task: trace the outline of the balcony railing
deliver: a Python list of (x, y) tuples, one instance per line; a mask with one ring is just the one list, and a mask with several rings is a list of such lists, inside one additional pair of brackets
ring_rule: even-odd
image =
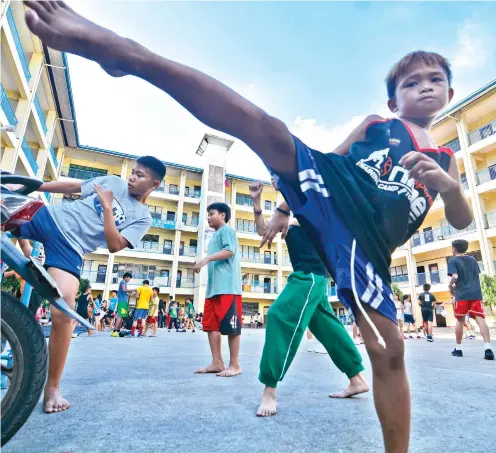
[(105, 173), (89, 170), (76, 168), (72, 167), (63, 167), (61, 170), (61, 176), (78, 179), (85, 180), (93, 179), (93, 178), (104, 176), (108, 175)]
[(133, 249), (127, 249), (130, 250), (148, 253), (156, 253), (160, 254), (173, 255), (173, 247), (170, 243), (145, 241), (140, 241), (137, 246)]
[(477, 184), (479, 185), (496, 179), (496, 167), (494, 166), (487, 169), (481, 171), (477, 173)]
[(192, 189), (186, 187), (185, 190), (185, 196), (191, 198), (200, 198), (201, 196), (201, 191)]
[[(132, 275), (132, 279), (127, 283), (130, 285), (136, 285), (141, 286), (144, 280), (148, 280), (151, 287), (152, 286), (166, 287), (170, 286), (170, 276), (158, 276), (154, 274), (141, 274), (135, 273), (131, 271)], [(121, 280), (123, 276), (125, 271), (121, 271), (117, 274), (114, 274), (112, 278), (112, 283), (117, 283)]]
[(179, 256), (185, 256), (192, 257), (196, 257), (197, 253), (197, 247), (191, 246), (183, 246), (179, 248)]
[(253, 207), (253, 200), (250, 198), (248, 198), (236, 196), (236, 204), (240, 206), (244, 206)]
[(284, 258), (283, 263), (285, 266), (291, 266), (291, 262), (290, 257), (288, 254), (285, 254)]
[(414, 247), (418, 246), (451, 238), (451, 237), (470, 232), (475, 231), (476, 229), (475, 220), (468, 227), (462, 230), (458, 230), (450, 225), (446, 225), (436, 229), (425, 231), (421, 233), (417, 233), (412, 236), (411, 241), (412, 246)]
[(179, 277), (176, 279), (176, 288), (194, 288), (195, 286), (195, 278)]
[(199, 218), (197, 217), (187, 217), (185, 220), (184, 218), (182, 223), (186, 226), (194, 227), (198, 227), (199, 223)]
[(409, 280), (408, 275), (395, 275), (397, 276), (392, 276), (391, 280), (393, 281), (391, 282), (395, 284), (408, 283)]
[(276, 265), (277, 263), (277, 257), (272, 254), (268, 255), (256, 253), (242, 252), (241, 255), (241, 261), (243, 262), (247, 262), (263, 264), (271, 264)]
[(172, 218), (168, 217), (165, 215), (157, 216), (159, 215), (152, 215), (152, 227), (166, 229), (175, 229), (176, 227), (176, 217)]
[(485, 214), (486, 224), (486, 228), (491, 228), (496, 227), (496, 212), (491, 212), (493, 213), (487, 213)]
[(36, 174), (38, 170), (38, 166), (34, 157), (31, 149), (25, 137), (22, 142), (22, 148), (25, 154), (34, 173)]
[(496, 134), (496, 120), (494, 120), (489, 123), (483, 126), (468, 134), (468, 140), (470, 145), (482, 140), (492, 135)]
[(426, 283), (430, 283), (431, 285), (440, 284), (448, 284), (451, 278), (447, 275), (447, 271), (444, 269), (444, 270), (425, 272), (427, 273), (417, 273), (417, 286), (421, 286)]
[(9, 99), (2, 85), (0, 83), (1, 93), (1, 104), (2, 110), (3, 110), (10, 125), (15, 126), (17, 125), (18, 121), (15, 115), (15, 113), (13, 109)]
[(46, 125), (46, 121), (37, 95), (35, 95), (34, 100), (34, 104), (39, 117), (40, 122), (45, 135), (47, 134), (48, 130)]
[(29, 66), (26, 58), (15, 22), (11, 8), (10, 6), (7, 11), (7, 20), (13, 36), (15, 44), (16, 49), (26, 78), (29, 83), (31, 76), (29, 69)]
[(52, 145), (50, 145), (50, 154), (53, 160), (54, 165), (57, 169), (58, 166), (58, 163), (55, 151)]
[(81, 278), (87, 279), (91, 283), (100, 283), (105, 284), (106, 272), (102, 272), (94, 271), (83, 270), (81, 276)]
[(462, 177), (461, 180), (461, 184), (463, 189), (466, 190), (468, 189), (468, 182), (466, 177)]
[(237, 224), (236, 227), (236, 231), (242, 233), (254, 234), (258, 234), (257, 231), (256, 225), (254, 224)]
[(157, 192), (174, 195), (179, 195), (179, 187), (175, 185), (163, 184), (162, 184), (153, 192)]
[(455, 139), (443, 145), (444, 146), (449, 148), (453, 150), (452, 151), (456, 153), (457, 152), (461, 150), (461, 146), (460, 142), (458, 138)]
[(245, 292), (257, 293), (266, 294), (278, 294), (277, 285), (278, 284), (266, 283), (258, 281), (243, 281), (242, 284), (242, 291)]

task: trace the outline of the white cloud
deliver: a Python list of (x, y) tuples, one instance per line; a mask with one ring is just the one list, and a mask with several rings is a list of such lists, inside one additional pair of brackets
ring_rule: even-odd
[(453, 59), (452, 65), (454, 70), (471, 70), (484, 67), (489, 55), (489, 46), (494, 46), (494, 42), (489, 41), (488, 36), (482, 24), (471, 21), (467, 21), (462, 25), (458, 31), (457, 36), (456, 53)]

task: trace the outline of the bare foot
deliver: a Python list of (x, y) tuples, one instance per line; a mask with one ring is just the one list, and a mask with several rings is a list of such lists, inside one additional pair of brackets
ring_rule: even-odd
[(45, 413), (61, 412), (66, 410), (70, 408), (70, 403), (65, 399), (61, 395), (59, 389), (53, 388), (45, 387), (44, 394), (44, 409)]
[(257, 411), (256, 416), (259, 417), (265, 417), (272, 416), (276, 414), (276, 388), (273, 388), (266, 386), (262, 397), (262, 401)]
[(233, 377), (242, 373), (242, 369), (238, 366), (234, 366), (230, 365), (229, 367), (217, 373), (218, 378), (219, 377)]
[(329, 395), (329, 397), (334, 398), (348, 398), (359, 394), (369, 392), (369, 387), (366, 381), (362, 378), (360, 374), (354, 376), (350, 379), (350, 383), (348, 387), (344, 391), (335, 393)]
[(206, 367), (199, 369), (195, 371), (195, 374), (203, 374), (214, 373), (218, 373), (224, 370), (225, 367), (223, 363), (220, 363), (216, 364), (212, 364)]
[(110, 74), (114, 76), (121, 76), (126, 74), (116, 65), (116, 59), (110, 50), (117, 41), (122, 40), (119, 36), (109, 30), (97, 25), (78, 14), (62, 1), (38, 1), (24, 1), (28, 9), (25, 16), (29, 29), (51, 48), (75, 54), (97, 62)]

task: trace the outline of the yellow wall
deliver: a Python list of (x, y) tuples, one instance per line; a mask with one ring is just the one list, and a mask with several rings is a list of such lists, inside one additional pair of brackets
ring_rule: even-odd
[(479, 116), (476, 121), (473, 122), (468, 125), (469, 131), (470, 132), (472, 132), (477, 129), (487, 124), (496, 119), (496, 112), (493, 111), (488, 113), (484, 116)]

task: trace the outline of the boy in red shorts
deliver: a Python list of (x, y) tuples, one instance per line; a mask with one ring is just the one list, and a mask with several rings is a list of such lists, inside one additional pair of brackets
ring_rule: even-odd
[(448, 274), (451, 278), (449, 285), (449, 289), (451, 293), (455, 298), (455, 303), (454, 310), (457, 321), (455, 330), (456, 340), (456, 347), (452, 352), (452, 356), (463, 357), (461, 345), (463, 336), (463, 331), (466, 314), (474, 318), (480, 329), (481, 334), (484, 340), (484, 348), (485, 352), (484, 359), (489, 360), (494, 360), (494, 354), (491, 348), (490, 341), (490, 336), (485, 317), (482, 301), (482, 294), (479, 276), (480, 270), (479, 266), (474, 257), (465, 254), (468, 249), (469, 243), (465, 240), (460, 239), (452, 242), (452, 251), (454, 256), (448, 261)]
[[(215, 373), (221, 377), (230, 377), (242, 374), (239, 365), (239, 355), (242, 312), (240, 256), (238, 250), (238, 244), (235, 232), (227, 223), (230, 219), (231, 213), (229, 206), (224, 203), (214, 203), (208, 206), (208, 223), (210, 227), (216, 230), (208, 246), (208, 256), (196, 263), (193, 270), (199, 273), (202, 267), (208, 264), (208, 281), (203, 320), (203, 330), (208, 333), (209, 342), (213, 358), (211, 365), (196, 371), (196, 373)], [(228, 335), (230, 354), (230, 367), (225, 368), (221, 352), (222, 335)]]

